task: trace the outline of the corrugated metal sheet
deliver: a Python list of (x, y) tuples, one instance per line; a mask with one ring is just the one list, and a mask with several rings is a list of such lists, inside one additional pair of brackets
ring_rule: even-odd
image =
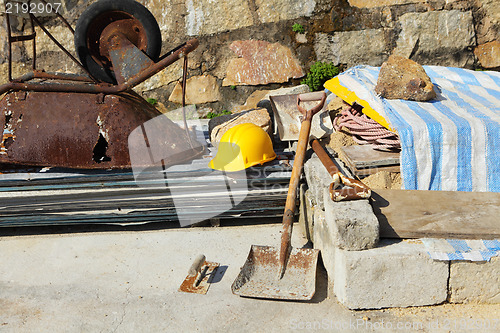
[[(199, 220), (217, 215), (218, 204), (228, 189), (217, 180), (210, 169), (181, 170), (169, 173), (167, 179), (153, 172), (140, 175), (140, 181), (135, 181), (132, 170), (112, 171), (81, 171), (58, 169), (53, 169), (43, 172), (43, 169), (7, 171), (0, 175), (0, 226), (31, 226), (73, 224), (132, 224), (154, 222), (177, 222), (177, 216), (172, 193), (174, 189), (183, 188), (185, 195), (176, 197), (176, 204), (188, 209), (190, 216)], [(248, 169), (246, 179), (231, 179), (236, 182), (247, 182), (248, 192), (244, 190), (231, 192), (235, 202), (241, 202), (231, 209), (216, 216), (222, 219), (242, 217), (264, 218), (281, 216), (283, 212), (291, 169), (286, 160), (276, 160), (270, 165)]]

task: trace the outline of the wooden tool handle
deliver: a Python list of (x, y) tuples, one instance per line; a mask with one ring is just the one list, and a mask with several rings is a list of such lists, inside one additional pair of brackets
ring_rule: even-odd
[(193, 262), (188, 272), (188, 273), (190, 276), (194, 276), (198, 274), (199, 271), (200, 273), (201, 268), (203, 265), (206, 259), (205, 255), (201, 254), (197, 256)]
[(310, 130), (311, 121), (307, 119), (302, 122), (296, 153), (293, 164), (293, 168), (289, 185), (282, 224), (281, 246), (280, 251), (280, 278), (283, 276), (291, 249), (291, 238), (293, 227), (293, 220), (296, 203), (297, 191), (298, 185), (302, 171), (305, 154)]
[(279, 262), (280, 266), (279, 273), (279, 279), (283, 278), (291, 249), (291, 238), (293, 227), (293, 220), (296, 204), (297, 190), (304, 163), (305, 154), (309, 138), (312, 116), (320, 110), (321, 110), (326, 99), (326, 94), (323, 92), (311, 94), (310, 100), (321, 100), (316, 106), (311, 109), (306, 111), (303, 107), (300, 106), (300, 102), (305, 100), (304, 94), (298, 95), (297, 100), (297, 107), (304, 114), (304, 119), (302, 120), (300, 132), (289, 185), (282, 224), (282, 229), (280, 255)]

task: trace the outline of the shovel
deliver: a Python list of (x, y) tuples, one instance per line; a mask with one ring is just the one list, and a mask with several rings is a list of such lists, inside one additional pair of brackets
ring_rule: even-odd
[[(281, 247), (262, 246), (252, 245), (247, 259), (238, 276), (232, 286), (232, 292), (241, 296), (259, 298), (301, 300), (309, 300), (314, 296), (316, 281), (316, 272), (319, 250), (303, 248), (299, 249), (291, 247), (291, 239), (298, 184), (302, 171), (304, 159), (309, 137), (312, 118), (323, 106), (327, 96), (324, 92), (297, 95), (297, 106), (302, 115), (301, 128), (288, 191), (282, 224)], [(309, 110), (302, 108), (299, 102), (320, 101), (316, 106)]]

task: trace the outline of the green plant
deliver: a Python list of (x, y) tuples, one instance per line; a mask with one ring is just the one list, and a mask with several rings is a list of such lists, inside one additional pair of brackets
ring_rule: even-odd
[(153, 98), (146, 98), (146, 101), (150, 104), (154, 106), (155, 105), (158, 103), (157, 99)]
[(214, 112), (210, 112), (205, 116), (209, 119), (210, 119), (220, 116), (224, 115), (228, 115), (232, 113), (231, 112), (226, 110), (222, 110), (220, 113)]
[(236, 86), (235, 85), (231, 85), (230, 87), (232, 90), (236, 90)]
[(302, 34), (303, 33), (305, 32), (305, 28), (303, 27), (304, 26), (298, 23), (295, 23), (292, 27), (292, 31), (298, 33)]
[(325, 82), (330, 79), (339, 74), (339, 69), (331, 63), (317, 62), (311, 66), (310, 71), (307, 75), (306, 78), (301, 81), (301, 84), (307, 84), (311, 91), (317, 91), (322, 89)]

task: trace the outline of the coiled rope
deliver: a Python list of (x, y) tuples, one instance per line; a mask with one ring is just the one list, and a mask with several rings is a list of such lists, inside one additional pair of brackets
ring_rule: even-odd
[(353, 139), (359, 144), (371, 144), (375, 150), (389, 151), (393, 152), (402, 149), (398, 135), (390, 131), (378, 123), (361, 112), (361, 106), (355, 104), (354, 106), (346, 106), (338, 113), (333, 122), (335, 130), (344, 132), (352, 135)]

